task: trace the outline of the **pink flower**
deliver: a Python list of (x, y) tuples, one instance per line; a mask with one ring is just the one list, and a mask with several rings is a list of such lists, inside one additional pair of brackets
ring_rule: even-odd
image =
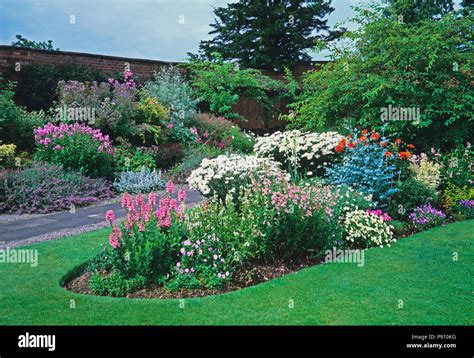
[(170, 123), (167, 124), (167, 128), (169, 129), (173, 129), (174, 125), (174, 124), (170, 122)]
[(109, 242), (113, 249), (120, 247), (120, 241), (122, 237), (122, 234), (120, 230), (117, 226), (114, 226), (112, 232), (109, 236)]
[(122, 196), (122, 200), (121, 203), (122, 207), (126, 207), (129, 211), (130, 210), (134, 209), (134, 205), (132, 200), (130, 194), (126, 193)]
[(178, 193), (178, 199), (180, 202), (184, 202), (186, 200), (187, 196), (187, 195), (186, 191), (182, 190), (179, 190)]
[(168, 182), (166, 185), (166, 191), (171, 194), (174, 193), (175, 189), (175, 186), (172, 182)]
[(152, 192), (152, 193), (149, 194), (148, 199), (148, 205), (153, 206), (156, 204), (156, 194)]
[(109, 210), (107, 211), (105, 216), (107, 221), (112, 222), (115, 220), (115, 215), (113, 210)]

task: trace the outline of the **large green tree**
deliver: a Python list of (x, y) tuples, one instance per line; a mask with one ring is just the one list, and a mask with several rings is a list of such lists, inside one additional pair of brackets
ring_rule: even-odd
[[(293, 111), (290, 117), (293, 125), (310, 129), (342, 128), (347, 125), (378, 129), (414, 141), (422, 147), (429, 148), (433, 145), (447, 147), (472, 139), (474, 132), (472, 53), (473, 47), (473, 21), (471, 17), (456, 13), (445, 14), (439, 21), (426, 20), (411, 24), (401, 23), (394, 18), (386, 18), (383, 8), (374, 5), (368, 8), (358, 10), (358, 14), (354, 20), (360, 25), (355, 31), (347, 31), (342, 42), (330, 48), (332, 61), (318, 71), (309, 72), (304, 80), (303, 92), (292, 105)], [(386, 118), (381, 115), (390, 108), (404, 109), (411, 108), (419, 109), (419, 120), (404, 120), (395, 116)]]
[(214, 28), (209, 34), (216, 36), (211, 40), (200, 42), (200, 57), (204, 59), (212, 59), (212, 53), (219, 53), (224, 60), (236, 61), (244, 67), (283, 70), (283, 66), (291, 66), (298, 62), (312, 60), (306, 50), (314, 46), (314, 40), (337, 36), (340, 32), (330, 32), (325, 17), (333, 11), (330, 0), (314, 0), (310, 1), (292, 0), (241, 0), (226, 7), (215, 8), (214, 13), (216, 17), (214, 24), (209, 25)]
[(400, 20), (406, 23), (414, 23), (426, 19), (432, 19), (438, 16), (441, 16), (453, 10), (454, 5), (453, 0), (384, 0), (389, 5), (388, 10), (393, 12), (396, 16), (400, 16)]

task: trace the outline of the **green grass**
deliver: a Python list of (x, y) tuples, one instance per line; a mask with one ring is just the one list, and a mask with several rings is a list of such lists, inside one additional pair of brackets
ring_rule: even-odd
[[(474, 325), (473, 279), (474, 275), (474, 246), (472, 242), (474, 230), (474, 219), (427, 231), (399, 241), (390, 248), (376, 248), (366, 251), (364, 267), (353, 264), (328, 264), (311, 267), (266, 283), (218, 296), (184, 300), (184, 308), (180, 308), (180, 300), (132, 299), (101, 297), (76, 294), (63, 290), (59, 284), (60, 278), (95, 254), (107, 236), (107, 229), (63, 239), (32, 245), (27, 248), (38, 250), (39, 264), (34, 268), (26, 264), (0, 263), (0, 324), (5, 325), (105, 325), (110, 324), (127, 325), (242, 324), (390, 325)], [(294, 301), (294, 308), (289, 308), (290, 299)], [(71, 300), (75, 300), (75, 308), (70, 308)], [(403, 300), (404, 308), (399, 308), (399, 300)], [(452, 260), (455, 252), (459, 260)]]

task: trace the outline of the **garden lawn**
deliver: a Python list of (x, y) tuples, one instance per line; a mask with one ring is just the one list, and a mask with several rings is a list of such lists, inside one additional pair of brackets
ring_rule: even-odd
[[(105, 325), (109, 324), (126, 325), (258, 324), (367, 325), (474, 325), (474, 247), (473, 243), (474, 219), (427, 231), (401, 240), (390, 247), (371, 249), (365, 252), (365, 266), (360, 268), (355, 264), (330, 264), (314, 266), (263, 284), (217, 296), (184, 300), (184, 308), (180, 308), (180, 300), (110, 298), (71, 293), (60, 287), (59, 281), (67, 272), (93, 256), (106, 241), (109, 230), (105, 229), (68, 238), (22, 247), (38, 250), (39, 265), (35, 267), (25, 264), (0, 263), (0, 325)], [(75, 308), (70, 308), (71, 300), (75, 300)], [(402, 299), (404, 308), (399, 307)], [(295, 308), (289, 308), (292, 301)], [(453, 260), (457, 252), (458, 260)]]

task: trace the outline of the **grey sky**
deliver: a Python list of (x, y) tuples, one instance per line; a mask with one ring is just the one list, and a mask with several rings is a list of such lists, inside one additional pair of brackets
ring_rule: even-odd
[[(129, 57), (179, 61), (186, 57), (186, 53), (196, 51), (200, 40), (209, 38), (208, 33), (210, 29), (209, 24), (213, 22), (213, 7), (223, 6), (232, 1), (218, 0), (178, 0), (172, 1), (160, 0), (7, 0), (0, 0), (0, 44), (11, 44), (16, 34), (20, 34), (29, 39), (38, 41), (53, 40), (53, 44), (61, 50), (102, 54)], [(328, 18), (331, 26), (348, 18), (353, 14), (350, 6), (360, 4), (360, 0), (333, 0), (332, 4), (335, 10)]]

